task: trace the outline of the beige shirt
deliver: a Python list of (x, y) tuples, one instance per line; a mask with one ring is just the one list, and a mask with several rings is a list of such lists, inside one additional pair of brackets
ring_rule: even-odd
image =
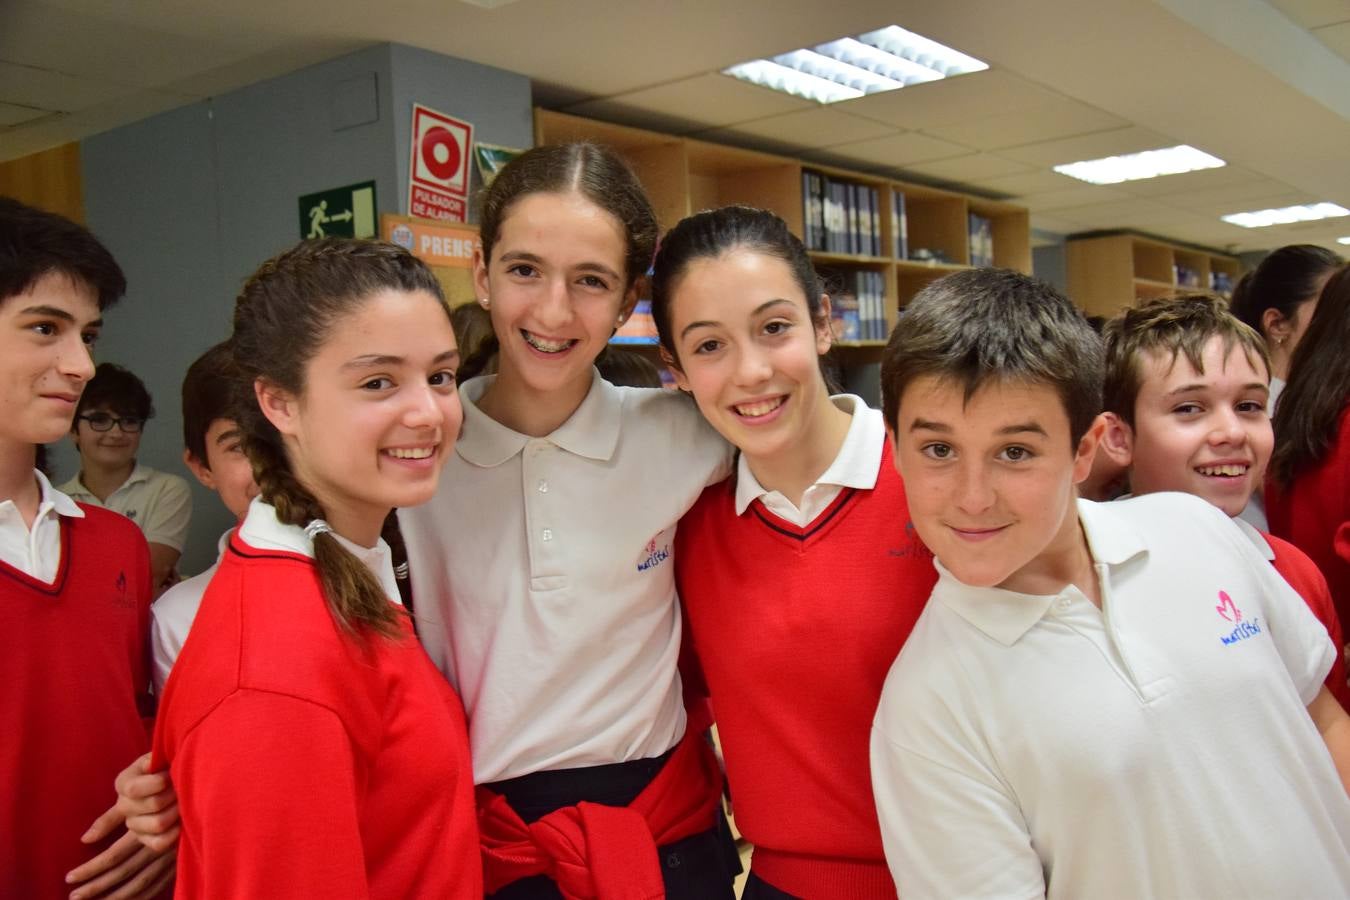
[(187, 535), (191, 513), (191, 493), (186, 481), (178, 476), (137, 465), (125, 482), (109, 495), (106, 501), (101, 501), (83, 485), (78, 475), (61, 485), (61, 489), (77, 501), (110, 509), (132, 519), (140, 528), (148, 542), (165, 545), (181, 551)]

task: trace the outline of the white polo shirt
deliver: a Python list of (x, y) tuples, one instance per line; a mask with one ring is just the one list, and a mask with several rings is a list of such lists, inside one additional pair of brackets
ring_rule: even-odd
[(216, 570), (228, 544), (233, 528), (223, 533), (218, 541), (218, 558), (208, 569), (167, 589), (151, 606), (151, 628), (152, 672), (155, 694), (160, 695), (171, 669), (186, 639), (208, 585)]
[(125, 482), (109, 495), (106, 501), (101, 501), (83, 485), (78, 474), (59, 488), (78, 501), (110, 509), (131, 519), (140, 527), (148, 542), (162, 544), (181, 551), (188, 531), (191, 512), (191, 495), (187, 482), (180, 477), (137, 464)]
[(420, 636), (431, 658), (457, 688), (468, 713), (476, 782), (487, 783), (537, 771), (613, 763), (661, 755), (683, 736), (685, 721), (677, 664), (681, 630), (671, 556), (676, 523), (708, 485), (728, 475), (730, 450), (687, 398), (663, 390), (615, 387), (594, 374), (590, 391), (576, 412), (550, 436), (534, 438), (512, 431), (481, 412), (475, 403), (495, 376), (472, 379), (463, 385), (464, 428), (432, 502), (398, 513), (410, 564)]
[(887, 857), (901, 897), (1202, 898), (1350, 897), (1350, 801), (1305, 706), (1317, 695), (1335, 653), (1323, 627), (1248, 539), (1222, 512), (1190, 494), (1160, 493), (1107, 504), (1079, 501), (1079, 512), (1101, 583), (1101, 610), (1072, 586), (1051, 597), (961, 585), (943, 566), (930, 602), (886, 680), (872, 735), (872, 775)]
[(833, 403), (852, 417), (843, 443), (833, 462), (803, 494), (800, 508), (779, 491), (767, 491), (756, 479), (744, 455), (739, 457), (736, 486), (735, 507), (738, 515), (744, 514), (751, 502), (759, 498), (768, 510), (780, 518), (801, 527), (808, 525), (828, 507), (844, 488), (870, 490), (875, 487), (885, 438), (884, 419), (880, 411), (870, 408), (861, 398), (854, 395), (843, 394), (830, 397)]
[(40, 489), (39, 506), (31, 527), (26, 524), (17, 506), (11, 498), (0, 502), (0, 560), (32, 577), (49, 584), (54, 582), (60, 562), (61, 549), (59, 516), (84, 517), (84, 513), (70, 497), (55, 488), (41, 471), (35, 469), (34, 474)]

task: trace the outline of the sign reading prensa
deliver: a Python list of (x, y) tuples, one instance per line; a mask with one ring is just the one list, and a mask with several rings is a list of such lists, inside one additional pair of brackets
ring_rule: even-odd
[(386, 214), (381, 217), (381, 234), (382, 238), (404, 247), (431, 265), (436, 267), (472, 269), (473, 251), (480, 246), (478, 227), (464, 224), (448, 225), (424, 222)]
[(469, 124), (414, 103), (412, 126), (412, 149), (409, 176), (408, 214), (414, 217), (462, 222), (466, 220), (473, 127)]

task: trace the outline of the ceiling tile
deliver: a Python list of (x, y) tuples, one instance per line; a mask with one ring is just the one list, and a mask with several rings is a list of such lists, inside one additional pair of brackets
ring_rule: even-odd
[(960, 122), (1042, 106), (1059, 96), (1051, 91), (1005, 70), (992, 69), (867, 96), (839, 104), (851, 112), (906, 129), (918, 129), (946, 123)]
[(1083, 224), (1070, 219), (1061, 218), (1054, 214), (1033, 213), (1030, 218), (1031, 227), (1035, 230), (1064, 235), (1080, 231), (1087, 230)]
[(687, 123), (683, 131), (703, 130), (712, 127), (721, 127), (796, 111), (818, 108), (817, 103), (754, 85), (717, 73), (710, 73), (624, 94), (593, 99), (568, 107), (565, 111), (573, 114), (613, 120), (620, 117), (644, 127), (655, 127), (657, 118)]
[(1307, 196), (1277, 181), (1267, 179), (1251, 183), (1157, 197), (1161, 201), (1172, 207), (1211, 216), (1219, 216), (1233, 212), (1269, 208), (1279, 205), (1278, 199), (1293, 196)]
[(1310, 29), (1318, 28), (1330, 24), (1350, 20), (1350, 5), (1343, 0), (1267, 0), (1270, 4), (1278, 9), (1287, 17), (1303, 27)]
[(945, 124), (924, 125), (921, 130), (938, 137), (984, 150), (994, 150), (1129, 126), (1129, 122), (1085, 104), (1066, 99), (1058, 99), (1043, 107), (974, 118)]
[(1006, 159), (993, 154), (981, 153), (930, 162), (913, 164), (906, 167), (909, 171), (928, 177), (951, 182), (966, 183), (979, 179), (1008, 175), (1023, 174), (1031, 171), (1032, 167), (1022, 163)]
[(1097, 203), (1130, 199), (1128, 194), (1109, 187), (1082, 184), (1061, 190), (1035, 194), (1019, 197), (1017, 202), (1034, 211), (1066, 210), (1070, 208), (1086, 206)]
[(717, 130), (734, 136), (751, 136), (808, 148), (821, 148), (880, 137), (893, 133), (895, 129), (875, 121), (846, 113), (833, 108), (814, 106), (810, 109), (739, 123), (731, 128)]
[(1175, 145), (1179, 142), (1138, 126), (1131, 126), (1085, 135), (1036, 143), (1002, 151), (1004, 156), (1034, 165), (1048, 168), (1055, 165), (1141, 151)]
[(829, 148), (831, 154), (866, 163), (890, 167), (902, 167), (924, 162), (970, 154), (969, 148), (915, 132), (909, 132), (877, 139), (836, 145)]
[(979, 179), (973, 182), (973, 186), (989, 191), (1005, 194), (1014, 197), (1071, 189), (1083, 185), (1079, 181), (1052, 171), (1034, 171), (1029, 173)]
[(1344, 22), (1339, 24), (1318, 29), (1313, 32), (1318, 39), (1344, 59), (1350, 62), (1350, 22)]
[(51, 111), (43, 109), (0, 102), (0, 126), (13, 126), (55, 114)]
[(30, 66), (0, 62), (0, 101), (54, 111), (71, 112), (110, 102), (117, 98), (134, 92), (134, 88), (111, 82), (105, 79), (77, 77)]
[(1240, 185), (1264, 180), (1263, 176), (1243, 167), (1230, 165), (1223, 167), (1122, 183), (1113, 186), (1137, 196), (1148, 196), (1164, 198), (1178, 194), (1214, 188), (1232, 188)]

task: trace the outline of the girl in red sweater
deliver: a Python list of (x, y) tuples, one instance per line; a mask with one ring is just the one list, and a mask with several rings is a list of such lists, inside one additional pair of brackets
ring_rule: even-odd
[(681, 388), (692, 393), (707, 420), (741, 452), (735, 476), (708, 489), (679, 525), (675, 555), (680, 593), (719, 729), (737, 824), (756, 849), (744, 897), (757, 900), (799, 897), (820, 900), (877, 900), (896, 896), (885, 862), (870, 782), (868, 754), (871, 724), (884, 679), (927, 599), (936, 577), (931, 555), (916, 536), (881, 414), (853, 395), (830, 395), (818, 361), (831, 345), (830, 309), (804, 247), (779, 217), (761, 210), (731, 207), (686, 218), (664, 238), (653, 274), (653, 309), (664, 352)]
[(222, 559), (164, 693), (154, 740), (154, 768), (170, 767), (182, 817), (177, 889), (178, 897), (482, 897), (482, 886), (465, 721), (459, 699), (430, 662), (399, 603), (389, 551), (379, 532), (391, 508), (418, 504), (430, 498), (457, 435), (462, 415), (455, 380), (458, 352), (439, 285), (427, 266), (393, 244), (330, 239), (306, 242), (266, 263), (247, 282), (236, 305), (232, 342), (242, 381), (234, 415), (260, 490)]
[(1343, 628), (1350, 620), (1350, 560), (1336, 551), (1337, 533), (1350, 531), (1350, 354), (1350, 267), (1342, 267), (1328, 281), (1292, 361), (1288, 382), (1275, 415), (1275, 447), (1268, 470), (1266, 501), (1270, 531), (1307, 553), (1326, 577)]

